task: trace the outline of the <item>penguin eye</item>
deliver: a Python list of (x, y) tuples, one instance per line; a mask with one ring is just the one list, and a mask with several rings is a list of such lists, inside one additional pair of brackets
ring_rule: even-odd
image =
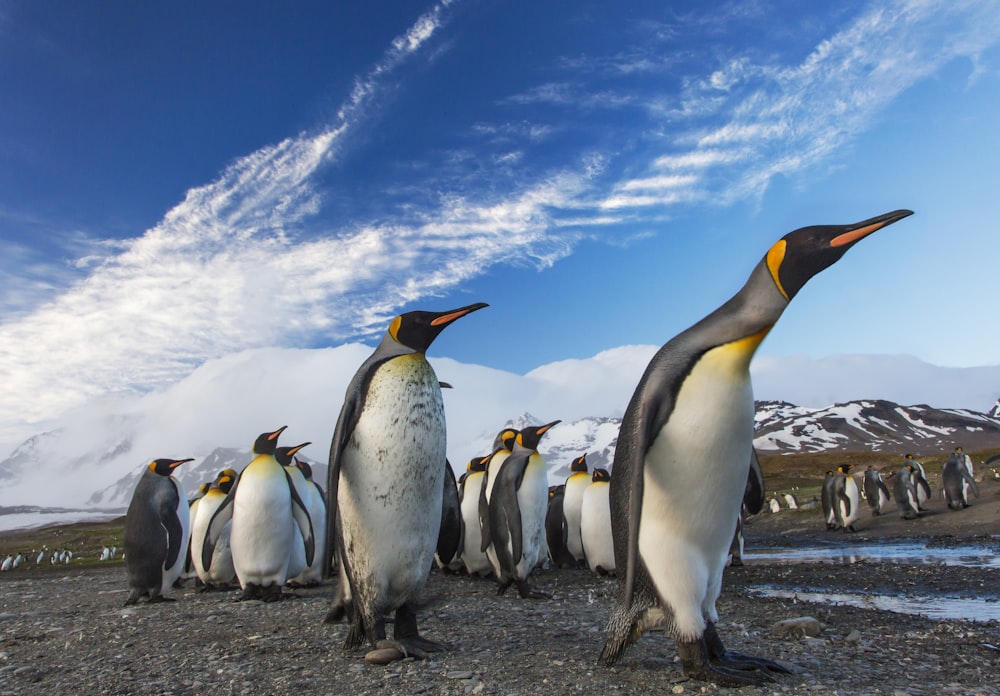
[(789, 298), (780, 280), (780, 268), (786, 254), (787, 243), (785, 239), (781, 239), (772, 246), (767, 253), (766, 260), (767, 265), (773, 280), (778, 289), (787, 301)]

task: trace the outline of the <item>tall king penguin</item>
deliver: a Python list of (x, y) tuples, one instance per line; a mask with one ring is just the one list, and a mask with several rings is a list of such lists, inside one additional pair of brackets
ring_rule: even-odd
[[(358, 648), (366, 641), (375, 648), (365, 659), (383, 662), (408, 656), (419, 657), (442, 646), (419, 636), (416, 618), (416, 602), (434, 558), (441, 520), (444, 468), (446, 460), (446, 424), (440, 384), (424, 353), (444, 328), (460, 318), (488, 305), (479, 303), (444, 312), (412, 311), (394, 318), (377, 349), (361, 366), (348, 387), (331, 444), (327, 487), (331, 508), (327, 528), (328, 548), (338, 555), (341, 582), (326, 620), (347, 614), (352, 622), (344, 648)], [(394, 642), (386, 641), (385, 614), (395, 611)]]
[(180, 576), (187, 556), (190, 524), (187, 498), (182, 484), (170, 474), (178, 466), (193, 459), (158, 459), (149, 464), (136, 486), (126, 514), (124, 526), (124, 547), (130, 593), (125, 606), (135, 604), (141, 596), (148, 596), (150, 602), (165, 601), (163, 595)]
[(717, 310), (664, 345), (652, 359), (640, 381), (623, 418), (613, 466), (610, 499), (619, 592), (608, 619), (608, 637), (599, 661), (606, 666), (617, 662), (627, 645), (653, 626), (664, 623), (676, 642), (686, 676), (727, 686), (758, 685), (771, 678), (769, 672), (789, 671), (777, 663), (727, 651), (718, 634), (716, 601), (720, 593), (723, 572), (745, 489), (752, 452), (754, 405), (749, 366), (756, 349), (792, 299), (810, 278), (831, 265), (859, 240), (911, 214), (902, 209), (851, 225), (806, 227), (787, 234), (770, 248), (739, 292)]

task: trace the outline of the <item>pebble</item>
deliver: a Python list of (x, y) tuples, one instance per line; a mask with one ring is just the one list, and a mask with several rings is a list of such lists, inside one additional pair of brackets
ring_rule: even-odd
[(823, 628), (823, 624), (815, 618), (810, 616), (803, 616), (790, 619), (786, 619), (775, 623), (771, 626), (771, 633), (779, 637), (788, 637), (799, 638), (810, 637), (814, 638), (820, 635)]

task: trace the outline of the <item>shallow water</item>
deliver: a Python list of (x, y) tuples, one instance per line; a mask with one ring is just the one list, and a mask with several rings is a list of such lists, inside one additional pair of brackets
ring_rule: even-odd
[(863, 562), (915, 565), (941, 565), (988, 568), (1000, 568), (1000, 559), (990, 548), (979, 546), (929, 547), (920, 543), (867, 543), (830, 547), (782, 548), (753, 550), (747, 549), (743, 557), (744, 564), (770, 564), (825, 563), (848, 564)]
[(963, 619), (979, 622), (1000, 621), (1000, 602), (993, 600), (922, 596), (910, 596), (904, 597), (874, 594), (844, 593), (834, 593), (803, 591), (769, 586), (753, 589), (748, 592), (754, 596), (770, 598), (792, 599), (807, 603), (851, 606), (861, 608), (871, 608), (880, 610), (939, 619)]

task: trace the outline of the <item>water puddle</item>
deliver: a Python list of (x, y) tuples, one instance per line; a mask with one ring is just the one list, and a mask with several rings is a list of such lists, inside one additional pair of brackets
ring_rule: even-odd
[(861, 562), (914, 565), (942, 565), (985, 568), (1000, 568), (1000, 559), (991, 549), (980, 546), (931, 547), (918, 543), (901, 543), (895, 544), (875, 543), (822, 547), (761, 549), (757, 550), (747, 549), (743, 557), (746, 564), (769, 564), (790, 565), (804, 563), (820, 563), (851, 564)]
[(1000, 621), (1000, 602), (991, 600), (922, 596), (913, 596), (903, 597), (873, 594), (835, 593), (803, 591), (769, 587), (762, 587), (749, 590), (750, 595), (767, 598), (789, 599), (809, 603), (847, 606), (921, 616), (934, 619), (960, 619), (978, 622)]

